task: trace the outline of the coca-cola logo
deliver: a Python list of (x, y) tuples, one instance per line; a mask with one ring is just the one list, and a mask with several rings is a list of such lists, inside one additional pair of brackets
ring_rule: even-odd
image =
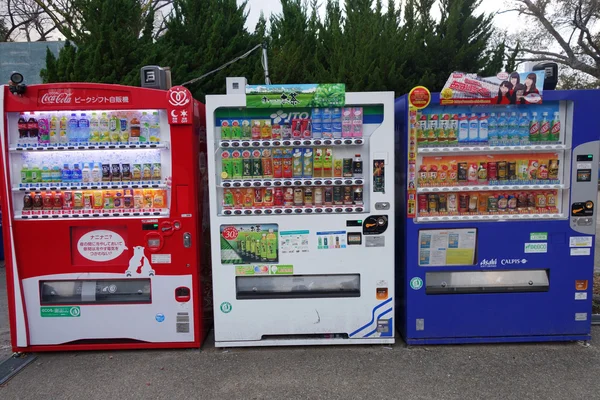
[(70, 104), (72, 101), (72, 94), (68, 92), (49, 92), (41, 96), (40, 102), (42, 104)]

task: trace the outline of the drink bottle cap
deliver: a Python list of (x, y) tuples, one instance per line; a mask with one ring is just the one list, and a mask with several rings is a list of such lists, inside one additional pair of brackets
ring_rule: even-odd
[(86, 116), (86, 113), (82, 113), (81, 116)]
[(67, 169), (69, 168), (69, 164), (68, 163), (64, 163), (63, 167)]
[(23, 164), (23, 169), (27, 169), (28, 168), (28, 164)]
[(359, 154), (355, 154), (355, 157), (359, 157), (362, 155)]

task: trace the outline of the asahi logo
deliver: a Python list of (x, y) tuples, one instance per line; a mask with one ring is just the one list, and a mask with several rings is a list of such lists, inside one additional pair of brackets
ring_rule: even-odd
[(497, 259), (495, 258), (493, 259), (484, 259), (479, 263), (480, 267), (497, 267)]
[(41, 104), (70, 104), (72, 100), (72, 94), (68, 92), (48, 92), (43, 95), (40, 100)]

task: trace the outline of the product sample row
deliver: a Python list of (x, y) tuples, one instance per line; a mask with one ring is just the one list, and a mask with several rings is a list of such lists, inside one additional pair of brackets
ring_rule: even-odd
[(311, 118), (300, 119), (296, 118), (286, 121), (256, 119), (250, 120), (246, 119), (222, 120), (221, 125), (221, 140), (270, 140), (332, 138), (359, 138), (363, 136), (363, 107), (346, 107), (344, 108), (313, 108), (311, 114)]
[(34, 165), (23, 164), (21, 171), (21, 186), (39, 186), (39, 183), (85, 184), (89, 183), (112, 182), (120, 182), (161, 181), (162, 177), (162, 168), (161, 163), (146, 163), (140, 164), (118, 163), (112, 163), (114, 164), (89, 162), (90, 163), (74, 163), (71, 167), (68, 163), (64, 163), (61, 169), (58, 164), (52, 165), (47, 165), (43, 163), (41, 167)]
[(27, 214), (28, 211), (39, 210), (61, 210), (67, 212), (74, 210), (96, 210), (101, 213), (104, 210), (119, 210), (124, 211), (128, 210), (163, 209), (167, 207), (166, 202), (167, 202), (166, 191), (161, 189), (137, 189), (135, 190), (121, 190), (59, 191), (32, 192), (24, 194), (23, 199), (23, 214)]
[(298, 187), (274, 188), (253, 188), (231, 189), (224, 189), (223, 196), (223, 205), (224, 209), (233, 208), (288, 207), (305, 207), (339, 205), (363, 205), (363, 187), (359, 185), (354, 186)]
[(417, 183), (421, 187), (451, 186), (466, 185), (488, 185), (511, 184), (538, 184), (559, 183), (559, 159), (522, 159), (507, 161), (460, 161), (452, 160), (436, 163), (430, 162), (419, 166)]
[(466, 113), (458, 114), (447, 113), (441, 114), (420, 114), (417, 118), (417, 146), (486, 145), (492, 146), (505, 145), (551, 144), (559, 142), (561, 126), (559, 112), (554, 112), (551, 120), (547, 112), (542, 112), (540, 119), (537, 112), (513, 112), (507, 113), (503, 112), (497, 113), (471, 113), (469, 117)]
[(514, 214), (557, 213), (557, 191), (523, 191), (519, 192), (496, 193), (492, 192), (458, 193), (418, 194), (418, 210), (419, 216), (461, 215), (482, 215), (503, 213)]
[(355, 178), (362, 177), (363, 171), (363, 164), (360, 154), (355, 154), (354, 158), (334, 158), (333, 148), (315, 147), (317, 148), (290, 148), (254, 150), (224, 150), (221, 154), (222, 169), (221, 178), (225, 180), (230, 180), (276, 178), (305, 178), (328, 177), (342, 177)]

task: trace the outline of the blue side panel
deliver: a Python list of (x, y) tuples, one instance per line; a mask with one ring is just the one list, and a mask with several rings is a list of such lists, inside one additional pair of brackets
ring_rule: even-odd
[[(589, 340), (591, 325), (591, 307), (595, 236), (592, 236), (591, 255), (571, 256), (569, 238), (573, 236), (587, 236), (571, 229), (569, 220), (539, 220), (507, 222), (480, 222), (416, 223), (411, 219), (406, 219), (406, 208), (398, 207), (398, 238), (403, 237), (404, 242), (397, 253), (396, 267), (399, 331), (408, 344), (426, 344), (582, 340)], [(426, 294), (425, 286), (416, 290), (410, 288), (409, 281), (416, 276), (426, 282), (426, 272), (443, 271), (480, 271), (490, 267), (481, 264), (482, 260), (497, 260), (496, 270), (543, 269), (549, 272), (549, 289), (545, 292), (466, 294)], [(455, 229), (460, 228), (477, 228), (476, 265), (444, 267), (419, 267), (418, 238), (420, 229)], [(583, 91), (544, 91), (544, 102), (571, 101), (573, 105), (573, 133), (571, 149), (581, 144), (599, 140), (600, 122), (595, 116), (600, 99), (600, 90)], [(396, 99), (397, 142), (406, 144), (408, 136), (406, 97)], [(524, 248), (532, 232), (548, 232), (548, 253), (525, 253)], [(406, 174), (397, 173), (399, 203), (406, 198)], [(405, 147), (397, 146), (399, 164), (406, 172), (407, 162)], [(576, 291), (576, 280), (587, 280), (589, 284), (586, 291)], [(588, 294), (585, 299), (576, 300), (575, 292)], [(439, 104), (439, 94), (434, 94), (431, 104)], [(569, 205), (563, 205), (563, 212), (568, 213)], [(571, 165), (565, 165), (566, 173), (570, 173)], [(501, 260), (522, 260), (517, 263)]]

